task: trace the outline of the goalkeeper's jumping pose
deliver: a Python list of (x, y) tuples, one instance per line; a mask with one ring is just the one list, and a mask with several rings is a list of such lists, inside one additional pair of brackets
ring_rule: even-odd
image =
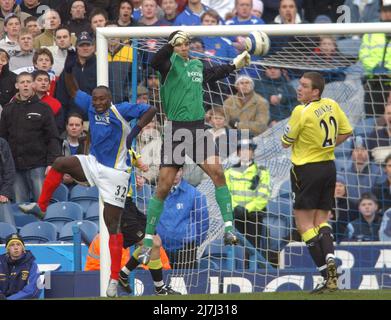
[[(169, 121), (164, 130), (164, 139), (162, 149), (162, 163), (159, 173), (159, 179), (156, 193), (150, 200), (147, 212), (147, 223), (143, 248), (139, 256), (139, 261), (145, 264), (149, 261), (152, 244), (152, 239), (162, 211), (164, 200), (170, 191), (178, 169), (183, 166), (185, 159), (185, 153), (210, 176), (215, 186), (215, 197), (222, 214), (225, 227), (224, 240), (225, 244), (234, 245), (239, 241), (233, 231), (233, 220), (231, 196), (226, 184), (223, 170), (219, 160), (213, 140), (206, 137), (204, 124), (203, 89), (203, 83), (213, 82), (226, 77), (232, 72), (250, 64), (250, 56), (246, 50), (234, 59), (232, 64), (225, 64), (211, 67), (203, 64), (199, 59), (189, 59), (189, 34), (182, 31), (176, 31), (169, 36), (169, 42), (158, 51), (151, 62), (153, 68), (159, 72), (161, 79), (160, 93), (164, 111)], [(178, 136), (183, 139), (177, 142)]]
[(352, 129), (346, 116), (338, 104), (333, 99), (321, 98), (325, 83), (322, 75), (316, 72), (306, 72), (300, 80), (296, 98), (303, 104), (296, 106), (282, 136), (282, 145), (286, 148), (292, 146), (292, 155), (291, 182), (293, 194), (293, 201), (294, 214), (297, 228), (308, 248), (310, 255), (324, 278), (323, 282), (318, 285), (313, 292), (318, 293), (337, 290), (337, 270), (335, 262), (332, 228), (328, 223), (328, 213), (333, 208), (336, 179), (336, 172), (334, 151), (335, 147), (347, 139), (352, 134)]
[[(128, 187), (129, 174), (126, 162), (128, 149), (131, 145), (125, 142), (132, 141), (141, 128), (150, 122), (156, 113), (155, 108), (145, 104), (132, 104), (125, 102), (114, 105), (111, 101), (111, 94), (109, 88), (101, 85), (94, 89), (91, 96), (80, 90), (72, 73), (72, 69), (76, 62), (76, 53), (68, 50), (68, 55), (64, 66), (65, 80), (68, 92), (80, 109), (88, 115), (90, 125), (91, 143), (89, 155), (80, 155), (57, 158), (52, 167), (45, 178), (41, 194), (37, 203), (19, 205), (23, 212), (32, 213), (43, 219), (53, 193), (62, 181), (64, 174), (70, 174), (77, 182), (87, 182), (92, 186), (97, 186), (104, 203), (104, 218), (109, 234), (109, 245), (111, 260), (111, 275), (107, 293), (109, 297), (116, 297), (123, 242), (123, 237), (119, 230), (120, 219), (125, 203)], [(138, 119), (137, 125), (132, 130), (128, 123), (133, 119)]]

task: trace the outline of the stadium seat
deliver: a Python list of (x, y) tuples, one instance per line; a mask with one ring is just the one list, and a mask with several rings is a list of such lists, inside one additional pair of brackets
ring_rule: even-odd
[(23, 213), (19, 208), (17, 203), (13, 204), (11, 204), (11, 208), (12, 212), (15, 222), (15, 224), (18, 230), (19, 230), (24, 226), (27, 224), (40, 221), (40, 220), (33, 215)]
[(36, 222), (30, 223), (26, 225), (20, 230), (20, 234), (26, 243), (45, 243), (57, 240), (57, 227), (53, 224), (49, 222), (43, 221)]
[(285, 180), (280, 187), (279, 192), (279, 196), (285, 198), (289, 198), (292, 191), (291, 188), (291, 184), (290, 180)]
[(53, 194), (52, 198), (50, 201), (50, 203), (62, 202), (63, 201), (68, 201), (69, 194), (69, 190), (67, 186), (61, 183), (58, 188), (57, 188)]
[(12, 204), (10, 203), (3, 203), (5, 204), (0, 204), (0, 222), (3, 222), (8, 223), (15, 226), (15, 220), (14, 218)]
[(86, 200), (91, 200), (98, 201), (99, 199), (99, 192), (97, 187), (96, 186), (92, 187), (86, 187), (81, 185), (77, 185), (71, 190), (70, 199), (72, 201), (81, 199)]
[(83, 212), (85, 216), (87, 213), (88, 208), (90, 207), (93, 202), (99, 201), (99, 193), (97, 187), (87, 187), (79, 185), (76, 185), (71, 191), (70, 197), (70, 201), (77, 203), (83, 208)]
[(99, 202), (97, 201), (95, 201), (91, 203), (91, 204), (88, 208), (85, 216), (85, 220), (91, 221), (97, 224), (99, 224)]
[(77, 221), (73, 221), (66, 224), (64, 226), (60, 232), (59, 240), (62, 241), (69, 241), (69, 242), (73, 241), (73, 232), (72, 228), (75, 224), (79, 225), (82, 235), (82, 240), (88, 245), (90, 244), (98, 232), (98, 228), (96, 224), (90, 221), (83, 220), (79, 220)]
[(76, 220), (83, 220), (83, 210), (79, 204), (71, 202), (58, 202), (53, 204), (48, 207), (44, 220), (51, 223), (55, 224), (58, 230), (61, 230), (64, 225), (68, 222)]
[(17, 233), (17, 231), (16, 227), (11, 224), (3, 222), (0, 222), (0, 244), (3, 243), (5, 243), (6, 238), (10, 235), (14, 233)]

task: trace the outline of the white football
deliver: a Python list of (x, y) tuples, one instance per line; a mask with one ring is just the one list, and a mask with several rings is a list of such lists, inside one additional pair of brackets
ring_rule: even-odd
[(270, 46), (270, 40), (266, 33), (259, 31), (253, 31), (245, 39), (246, 50), (252, 55), (255, 55), (262, 56), (267, 54), (269, 50)]

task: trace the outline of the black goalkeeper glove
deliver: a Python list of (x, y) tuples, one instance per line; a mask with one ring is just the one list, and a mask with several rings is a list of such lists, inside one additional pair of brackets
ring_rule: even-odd
[(260, 180), (260, 179), (259, 175), (257, 175), (253, 177), (251, 181), (250, 190), (256, 190), (259, 184)]

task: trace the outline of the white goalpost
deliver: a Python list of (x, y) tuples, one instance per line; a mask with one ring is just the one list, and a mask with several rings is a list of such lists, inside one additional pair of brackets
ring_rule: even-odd
[[(334, 24), (306, 24), (284, 25), (264, 25), (216, 26), (211, 27), (199, 26), (151, 27), (117, 27), (97, 28), (96, 35), (97, 63), (97, 85), (109, 86), (109, 77), (108, 44), (109, 38), (133, 39), (144, 38), (166, 38), (173, 32), (180, 29), (187, 32), (192, 36), (245, 36), (255, 30), (263, 31), (269, 36), (306, 36), (310, 37), (324, 35), (356, 35), (360, 36), (367, 33), (391, 33), (391, 23), (338, 23)], [(277, 145), (286, 121), (283, 120), (254, 139), (261, 147), (261, 151), (256, 152), (255, 156), (258, 162), (269, 168), (272, 180), (272, 191), (271, 200), (275, 199), (280, 193), (281, 187), (289, 177), (289, 151), (284, 150)], [(357, 92), (352, 85), (352, 81), (358, 81), (359, 74), (353, 70), (353, 76), (346, 81), (331, 83), (326, 87), (326, 94), (330, 93), (332, 96), (335, 92), (334, 87), (338, 85), (342, 93), (335, 98), (345, 110), (349, 110), (349, 117), (353, 124), (357, 124), (363, 116), (363, 105), (354, 99), (362, 99), (363, 92)], [(110, 257), (108, 245), (108, 232), (103, 219), (103, 204), (100, 198), (99, 226), (100, 232), (100, 295), (105, 297), (110, 275)], [(214, 228), (213, 232), (209, 233), (206, 241), (199, 248), (198, 256), (203, 255), (208, 245), (220, 235), (222, 225), (217, 207), (209, 193), (207, 195), (209, 214), (211, 221), (208, 228)], [(296, 68), (304, 70), (309, 65), (305, 61), (300, 67), (300, 61), (296, 62), (297, 52), (295, 45), (292, 50), (283, 55), (275, 55), (269, 59), (268, 56), (253, 63), (260, 68), (269, 65), (275, 65), (288, 66), (294, 63)], [(324, 61), (319, 61), (319, 67), (316, 63), (312, 66), (314, 70), (326, 65)], [(210, 190), (210, 186), (206, 183), (198, 189)], [(252, 271), (254, 275), (258, 272), (256, 266)], [(283, 254), (284, 250), (276, 249), (279, 254)], [(134, 57), (133, 63), (137, 63), (137, 58)], [(271, 228), (279, 229), (278, 224)], [(358, 107), (353, 109), (352, 102)], [(289, 195), (285, 200), (290, 201)]]

